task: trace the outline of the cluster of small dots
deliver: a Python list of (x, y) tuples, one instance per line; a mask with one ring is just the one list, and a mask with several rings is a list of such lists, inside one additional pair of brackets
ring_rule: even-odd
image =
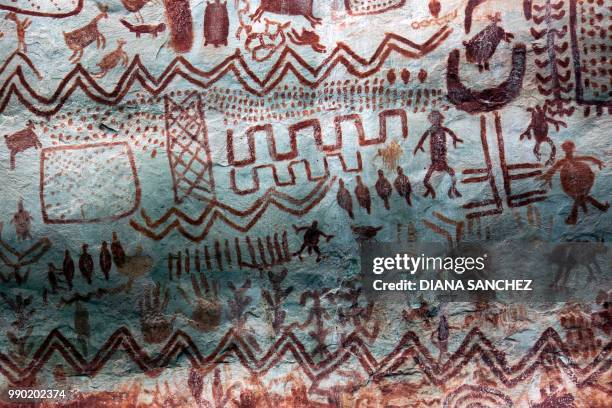
[(612, 48), (609, 44), (612, 39), (612, 6), (605, 6), (603, 0), (589, 0), (581, 2), (580, 12), (581, 14), (580, 42), (582, 49), (581, 70), (584, 77), (584, 84), (585, 88), (591, 89), (593, 96), (598, 97), (602, 96), (607, 98), (612, 96), (612, 52)]

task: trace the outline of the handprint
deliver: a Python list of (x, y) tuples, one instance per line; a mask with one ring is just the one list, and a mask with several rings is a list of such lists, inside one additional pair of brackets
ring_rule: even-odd
[(158, 282), (154, 287), (149, 286), (145, 288), (143, 295), (139, 302), (141, 328), (145, 342), (150, 343), (159, 343), (165, 340), (172, 332), (175, 316), (170, 321), (163, 313), (167, 306), (169, 301), (169, 289), (164, 290), (163, 301), (160, 299), (161, 295), (161, 287)]
[(192, 273), (191, 280), (193, 290), (196, 296), (195, 302), (190, 302), (189, 296), (182, 287), (177, 288), (185, 300), (193, 304), (193, 310), (191, 318), (189, 322), (193, 327), (200, 331), (212, 331), (219, 325), (221, 316), (221, 305), (218, 298), (219, 286), (218, 281), (212, 281), (212, 287), (203, 273), (199, 273), (200, 284), (196, 278), (195, 273)]

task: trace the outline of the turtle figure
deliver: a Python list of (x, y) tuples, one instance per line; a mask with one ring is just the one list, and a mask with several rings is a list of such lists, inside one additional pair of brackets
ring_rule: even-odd
[(608, 202), (602, 203), (597, 200), (590, 195), (595, 179), (595, 175), (588, 163), (590, 162), (596, 165), (601, 169), (604, 167), (604, 163), (595, 157), (589, 156), (575, 156), (575, 144), (571, 141), (565, 141), (561, 146), (565, 153), (565, 157), (558, 161), (544, 174), (540, 178), (544, 180), (548, 185), (552, 185), (552, 179), (556, 172), (560, 170), (560, 179), (562, 188), (565, 193), (574, 200), (571, 212), (566, 221), (567, 224), (576, 224), (578, 216), (578, 212), (579, 206), (586, 213), (588, 203), (603, 212), (606, 212), (610, 206)]

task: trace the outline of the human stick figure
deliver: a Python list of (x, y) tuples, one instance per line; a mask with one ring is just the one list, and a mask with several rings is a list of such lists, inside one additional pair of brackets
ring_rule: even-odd
[(303, 240), (303, 244), (299, 250), (292, 255), (297, 256), (302, 260), (302, 252), (307, 248), (309, 256), (312, 252), (313, 249), (317, 255), (316, 262), (320, 262), (321, 258), (321, 254), (320, 250), (318, 246), (319, 240), (321, 236), (325, 237), (328, 243), (333, 237), (333, 235), (329, 235), (325, 233), (318, 229), (318, 222), (314, 220), (310, 226), (296, 227), (298, 226), (292, 225), (296, 233), (303, 231), (305, 231)]
[(581, 207), (586, 214), (587, 212), (587, 203), (591, 204), (602, 212), (606, 212), (610, 206), (608, 202), (602, 203), (595, 199), (589, 194), (595, 179), (595, 175), (588, 164), (589, 161), (595, 164), (601, 169), (604, 167), (604, 163), (595, 157), (589, 156), (574, 156), (575, 148), (575, 144), (571, 141), (566, 141), (561, 146), (565, 153), (565, 157), (556, 162), (547, 172), (539, 177), (552, 187), (552, 179), (556, 172), (560, 170), (560, 179), (563, 190), (567, 195), (574, 199), (573, 207), (570, 214), (566, 220), (566, 224), (576, 224), (578, 216), (578, 208)]
[(448, 192), (449, 198), (462, 197), (456, 187), (456, 179), (454, 169), (449, 166), (447, 160), (446, 134), (453, 138), (453, 145), (456, 149), (458, 143), (463, 143), (462, 139), (458, 138), (456, 134), (451, 130), (443, 125), (444, 116), (438, 111), (434, 110), (428, 116), (428, 120), (433, 124), (421, 137), (414, 151), (413, 156), (417, 154), (418, 150), (425, 152), (423, 145), (427, 137), (430, 136), (430, 146), (431, 164), (423, 181), (426, 191), (424, 195), (426, 198), (430, 193), (434, 199), (436, 196), (435, 190), (429, 181), (434, 171), (443, 171), (449, 174), (452, 180), (452, 185)]

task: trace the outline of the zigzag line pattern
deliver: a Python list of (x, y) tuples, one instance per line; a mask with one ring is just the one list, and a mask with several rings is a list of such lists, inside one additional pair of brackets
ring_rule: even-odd
[[(315, 362), (314, 356), (306, 350), (305, 346), (291, 330), (285, 330), (261, 357), (257, 357), (246, 341), (233, 329), (229, 330), (210, 354), (204, 357), (190, 336), (182, 331), (176, 331), (156, 356), (149, 355), (138, 343), (128, 328), (122, 326), (112, 334), (89, 362), (58, 329), (53, 330), (33, 354), (29, 364), (21, 368), (7, 355), (0, 353), (0, 371), (10, 383), (17, 385), (31, 383), (56, 353), (79, 375), (96, 377), (117, 352), (123, 352), (148, 376), (157, 377), (175, 360), (184, 355), (193, 367), (209, 372), (232, 356), (253, 375), (263, 375), (272, 369), (288, 354), (296, 361), (305, 375), (314, 382), (327, 378), (354, 356), (365, 371), (376, 380), (396, 373), (406, 361), (414, 361), (417, 369), (435, 385), (440, 386), (461, 374), (463, 368), (472, 361), (481, 360), (490, 373), (506, 387), (511, 388), (530, 379), (546, 360), (554, 359), (574, 385), (579, 388), (595, 386), (599, 378), (610, 369), (612, 362), (610, 355), (612, 342), (608, 343), (590, 363), (581, 368), (573, 361), (567, 347), (554, 329), (549, 327), (543, 332), (535, 343), (516, 364), (509, 364), (503, 351), (498, 350), (478, 328), (471, 329), (458, 348), (444, 363), (440, 364), (423, 345), (418, 335), (411, 331), (406, 332), (391, 352), (379, 360), (371, 353), (367, 342), (357, 330), (348, 335), (338, 349), (319, 362)], [(605, 389), (606, 393), (612, 393), (612, 389)]]
[[(154, 222), (143, 209), (141, 215), (147, 225), (143, 225), (134, 219), (130, 220), (130, 224), (135, 230), (156, 241), (162, 240), (175, 229), (183, 236), (194, 242), (199, 242), (205, 239), (218, 219), (239, 232), (248, 232), (260, 219), (271, 205), (279, 210), (292, 215), (301, 216), (306, 214), (320, 203), (325, 197), (335, 182), (337, 177), (333, 177), (320, 180), (306, 196), (300, 199), (296, 198), (284, 193), (279, 192), (274, 188), (270, 188), (246, 210), (239, 210), (215, 199), (210, 200), (199, 217), (192, 218), (179, 209), (174, 207), (169, 210), (161, 217)], [(198, 234), (194, 234), (185, 229), (183, 223), (195, 226), (205, 225), (204, 230)], [(238, 223), (228, 217), (248, 218), (244, 223)], [(155, 232), (169, 221), (173, 220), (160, 232)]]
[[(312, 66), (291, 48), (286, 47), (264, 78), (260, 79), (238, 50), (215, 67), (208, 71), (199, 70), (183, 57), (176, 57), (157, 78), (151, 74), (137, 54), (119, 79), (112, 91), (106, 91), (82, 65), (78, 64), (66, 74), (50, 97), (39, 94), (28, 80), (23, 68), (20, 64), (4, 79), (0, 88), (0, 114), (4, 111), (13, 97), (17, 98), (24, 106), (36, 115), (48, 117), (58, 112), (75, 91), (80, 90), (94, 102), (110, 106), (118, 104), (128, 95), (135, 84), (139, 84), (143, 90), (154, 96), (161, 94), (177, 77), (184, 79), (196, 87), (206, 89), (227, 75), (232, 74), (237, 82), (248, 92), (258, 96), (266, 95), (272, 90), (290, 73), (304, 86), (315, 88), (327, 79), (338, 65), (345, 67), (348, 73), (358, 78), (366, 78), (380, 71), (387, 59), (394, 52), (406, 58), (420, 58), (437, 48), (453, 32), (448, 26), (444, 26), (421, 45), (396, 34), (387, 33), (370, 59), (363, 58), (343, 42), (339, 42), (333, 51), (317, 66)], [(17, 56), (31, 69), (35, 66), (25, 54), (15, 53), (10, 60)], [(0, 78), (4, 76), (10, 61), (7, 62), (0, 71)], [(299, 70), (304, 69), (313, 79), (310, 79)]]

